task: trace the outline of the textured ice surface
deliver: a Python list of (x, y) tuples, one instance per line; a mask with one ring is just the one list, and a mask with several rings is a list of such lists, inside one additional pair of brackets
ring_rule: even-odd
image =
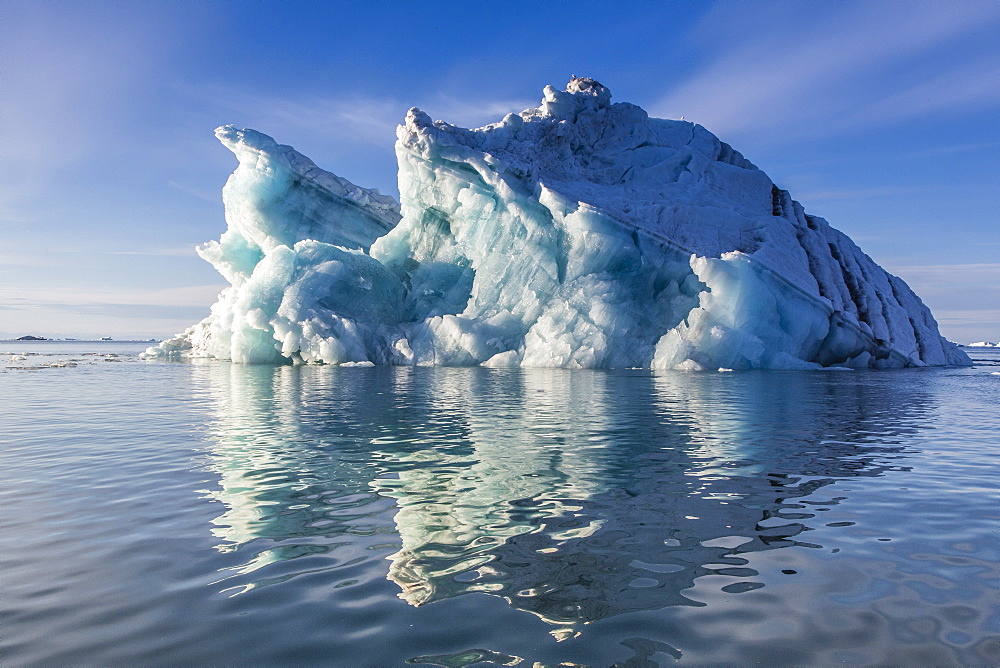
[(845, 235), (811, 215), (744, 157), (696, 123), (651, 118), (635, 104), (612, 103), (609, 90), (592, 79), (574, 78), (564, 92), (546, 86), (541, 105), (475, 130), (456, 127), (411, 109), (396, 136), (401, 204), (322, 170), (304, 156), (258, 132), (226, 126), (215, 132), (241, 163), (224, 188), (228, 232), (198, 251), (231, 282), (205, 320), (148, 354), (212, 356), (239, 362), (297, 362), (453, 365), (717, 369), (917, 366), (970, 363), (965, 353), (941, 337), (931, 313), (902, 280), (885, 272)]

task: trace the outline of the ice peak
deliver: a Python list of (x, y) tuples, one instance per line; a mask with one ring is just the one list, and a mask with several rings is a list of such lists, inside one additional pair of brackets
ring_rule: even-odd
[(599, 98), (605, 104), (610, 103), (611, 93), (609, 89), (596, 80), (590, 77), (579, 77), (572, 75), (566, 89), (567, 93), (590, 95)]
[(407, 112), (404, 122), (405, 126), (411, 126), (414, 128), (419, 128), (431, 126), (432, 124), (431, 118), (424, 112), (420, 109), (416, 107), (411, 107)]
[(578, 77), (574, 75), (568, 83), (565, 91), (559, 91), (554, 86), (548, 85), (543, 90), (543, 98), (540, 108), (544, 114), (561, 120), (575, 120), (583, 110), (595, 111), (609, 107), (611, 103), (611, 91), (593, 78), (585, 77)]
[(215, 128), (215, 135), (225, 146), (239, 155), (238, 147), (242, 145), (260, 151), (273, 152), (277, 150), (278, 144), (269, 136), (252, 129), (242, 129), (230, 124)]

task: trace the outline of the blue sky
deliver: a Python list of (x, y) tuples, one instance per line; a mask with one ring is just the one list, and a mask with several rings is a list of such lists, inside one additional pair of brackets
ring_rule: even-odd
[(220, 191), (236, 159), (213, 138), (214, 127), (228, 123), (258, 129), (310, 156), (319, 165), (364, 186), (395, 194), (394, 128), (411, 105), (455, 124), (477, 126), (538, 103), (545, 84), (563, 86), (572, 74), (595, 77), (611, 89), (615, 100), (639, 104), (655, 116), (698, 121), (742, 152), (812, 212), (849, 234), (874, 260), (905, 279), (932, 308), (946, 336), (960, 342), (1000, 337), (1000, 3), (989, 0), (922, 2), (313, 2), (62, 2), (3, 0), (0, 17), (0, 336), (152, 338), (170, 335), (203, 318), (225, 281), (192, 250), (225, 230)]

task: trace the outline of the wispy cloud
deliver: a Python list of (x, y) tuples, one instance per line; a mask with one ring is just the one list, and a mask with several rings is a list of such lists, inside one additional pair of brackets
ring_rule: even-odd
[(396, 125), (405, 113), (406, 107), (395, 101), (351, 93), (336, 97), (309, 95), (296, 97), (271, 95), (252, 88), (220, 84), (195, 86), (179, 83), (173, 86), (177, 93), (219, 110), (230, 116), (236, 116), (236, 122), (255, 124), (262, 132), (280, 134), (279, 128), (304, 129), (317, 136), (348, 141), (354, 143), (359, 141), (384, 147), (388, 137), (390, 142)]
[(1000, 147), (1000, 141), (987, 141), (985, 142), (973, 142), (936, 147), (924, 150), (915, 151), (903, 156), (906, 159), (917, 159), (958, 153), (988, 151), (992, 151)]
[(946, 72), (868, 103), (852, 114), (844, 116), (838, 125), (848, 130), (862, 123), (876, 124), (891, 123), (914, 117), (945, 112), (956, 109), (994, 104), (999, 100), (998, 89), (1000, 74), (995, 58), (976, 63), (959, 71)]
[[(32, 310), (54, 312), (75, 319), (83, 317), (113, 318), (131, 320), (170, 319), (183, 319), (187, 325), (194, 324), (209, 314), (209, 305), (200, 306), (145, 304), (123, 304), (94, 302), (83, 304), (51, 302), (34, 305)], [(12, 311), (20, 310), (15, 307), (4, 307)]]
[(993, 341), (1000, 340), (1000, 309), (973, 309), (961, 310), (935, 309), (934, 315), (944, 336), (959, 343), (967, 343), (986, 340)]
[(0, 302), (9, 308), (24, 309), (81, 309), (110, 306), (126, 308), (133, 306), (174, 307), (203, 307), (207, 309), (216, 299), (220, 291), (227, 286), (220, 284), (176, 288), (168, 288), (152, 290), (136, 290), (125, 288), (110, 290), (96, 290), (62, 285), (59, 290), (40, 288), (20, 288), (16, 290), (0, 287)]
[(901, 277), (936, 313), (951, 310), (1000, 309), (1000, 263), (971, 263), (965, 264), (915, 265), (887, 265), (886, 269), (892, 273)]
[(994, 2), (924, 3), (722, 3), (705, 17), (691, 47), (716, 53), (708, 65), (666, 96), (650, 111), (673, 118), (682, 115), (726, 136), (769, 129), (787, 136), (807, 129), (813, 135), (847, 130), (859, 123), (889, 123), (914, 116), (996, 103), (997, 58), (956, 65), (956, 60), (944, 52), (939, 59), (931, 56), (971, 35), (999, 29), (1000, 15)]
[(837, 200), (852, 200), (870, 198), (877, 198), (907, 194), (913, 192), (912, 188), (881, 187), (880, 188), (847, 189), (797, 192), (794, 195), (796, 199), (805, 202), (810, 202)]
[(348, 143), (367, 143), (385, 150), (394, 140), (396, 127), (404, 121), (406, 110), (416, 105), (433, 116), (461, 126), (476, 127), (500, 120), (504, 115), (537, 105), (537, 100), (517, 99), (475, 99), (459, 98), (442, 93), (433, 93), (419, 100), (403, 100), (395, 98), (380, 98), (348, 92), (336, 97), (311, 95), (299, 96), (277, 96), (265, 94), (256, 90), (219, 85), (196, 88), (177, 85), (178, 90), (186, 95), (209, 101), (216, 106), (258, 124), (263, 132), (280, 134), (280, 128), (293, 128), (308, 131), (311, 135)]
[(173, 334), (205, 317), (224, 285), (205, 285), (182, 288), (143, 290), (126, 288), (98, 290), (66, 285), (56, 289), (18, 287), (16, 290), (0, 285), (0, 308), (3, 312), (0, 322), (0, 336), (18, 336), (28, 333), (53, 337), (65, 336), (86, 337), (106, 336), (143, 338)]
[(1000, 335), (1000, 263), (970, 263), (964, 264), (906, 265), (888, 265), (886, 270), (903, 278), (931, 310), (946, 337), (964, 343), (982, 339), (996, 340)]
[[(909, 265), (895, 266), (893, 270), (913, 274), (918, 274), (927, 278), (952, 280), (956, 279), (978, 281), (993, 280), (1000, 279), (1000, 263), (970, 263), (964, 264)], [(1000, 291), (1000, 285), (996, 288)]]
[(177, 257), (192, 258), (196, 256), (197, 252), (194, 246), (180, 246), (176, 247), (166, 247), (141, 250), (115, 251), (109, 251), (109, 254), (114, 255), (139, 256), (168, 257)]
[(163, 37), (176, 22), (167, 6), (153, 3), (10, 3), (3, 5), (3, 111), (0, 121), (4, 158), (0, 165), (0, 215), (16, 217), (16, 206), (48, 184), (56, 170), (91, 158), (104, 147), (126, 143), (121, 129), (133, 122), (133, 99), (146, 94), (171, 55), (185, 46), (174, 32), (172, 40)]
[(987, 328), (994, 340), (1000, 338), (1000, 309), (956, 310), (941, 309), (935, 312), (935, 317), (940, 325), (960, 326), (964, 327), (979, 326)]
[(25, 268), (32, 269), (61, 267), (68, 263), (77, 263), (81, 257), (91, 258), (101, 255), (162, 257), (195, 259), (198, 255), (194, 245), (184, 246), (154, 247), (144, 243), (140, 247), (119, 251), (96, 251), (92, 249), (69, 249), (51, 246), (34, 252), (9, 252), (4, 250), (1, 255), (0, 273), (15, 268)]
[(454, 125), (473, 128), (493, 123), (502, 119), (508, 113), (516, 113), (528, 108), (537, 107), (539, 100), (517, 99), (505, 99), (499, 100), (493, 99), (471, 100), (438, 93), (427, 105), (426, 111), (433, 116), (438, 117)]
[(204, 201), (215, 203), (221, 203), (221, 195), (219, 191), (214, 189), (210, 189), (201, 184), (195, 185), (187, 184), (172, 180), (166, 182), (170, 187)]

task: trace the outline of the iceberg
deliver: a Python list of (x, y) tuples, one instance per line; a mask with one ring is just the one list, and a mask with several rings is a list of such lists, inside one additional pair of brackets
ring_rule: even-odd
[(475, 130), (453, 126), (412, 108), (397, 131), (400, 202), (320, 169), (307, 157), (261, 133), (224, 125), (215, 134), (240, 162), (223, 190), (228, 231), (197, 251), (230, 282), (206, 319), (146, 352), (150, 356), (209, 356), (241, 363), (301, 363), (593, 368), (629, 367), (690, 370), (841, 367), (856, 368), (971, 364), (964, 352), (941, 336), (931, 312), (903, 281), (882, 269), (845, 235), (810, 214), (746, 158), (697, 123), (651, 118), (638, 105), (611, 102), (611, 91), (591, 78), (574, 77), (563, 92), (547, 85), (540, 105)]

